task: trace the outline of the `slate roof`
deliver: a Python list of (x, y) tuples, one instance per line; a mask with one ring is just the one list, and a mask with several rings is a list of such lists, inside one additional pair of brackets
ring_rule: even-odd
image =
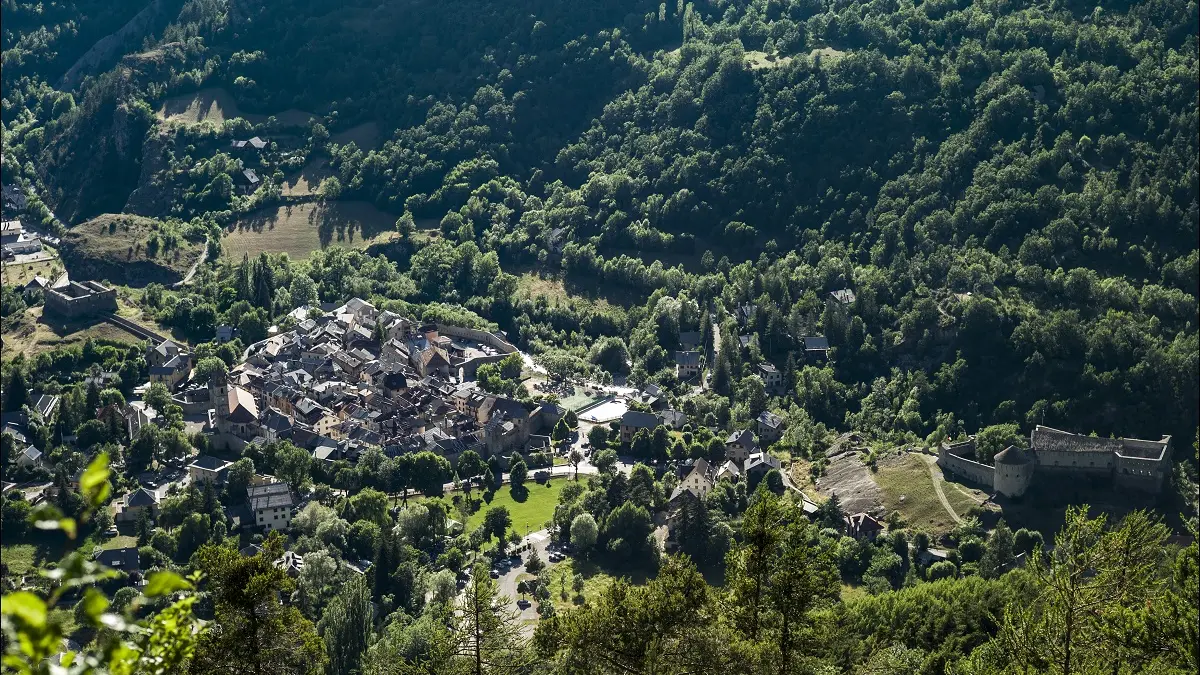
[(140, 559), (137, 547), (127, 547), (123, 548), (102, 550), (95, 560), (100, 563), (110, 568), (128, 573), (140, 571)]
[(145, 488), (139, 488), (139, 489), (127, 495), (125, 503), (127, 507), (153, 506), (158, 504), (158, 499), (155, 493)]
[(271, 483), (270, 484), (248, 487), (247, 492), (252, 510), (257, 511), (268, 508), (283, 507), (292, 507), (293, 501), (290, 490), (285, 483)]
[(621, 418), (621, 425), (639, 428), (653, 428), (659, 425), (659, 418), (653, 414), (636, 411), (626, 411)]
[(1010, 446), (995, 455), (994, 460), (996, 463), (1010, 465), (1019, 465), (1028, 463), (1032, 460), (1024, 452), (1014, 446)]

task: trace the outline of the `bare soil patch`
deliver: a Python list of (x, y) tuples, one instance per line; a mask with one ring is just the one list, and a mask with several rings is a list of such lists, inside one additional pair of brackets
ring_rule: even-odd
[(868, 467), (863, 463), (861, 454), (855, 449), (845, 449), (830, 458), (824, 475), (816, 482), (819, 488), (825, 495), (838, 495), (843, 511), (849, 514), (864, 512), (879, 515), (884, 511), (884, 495)]

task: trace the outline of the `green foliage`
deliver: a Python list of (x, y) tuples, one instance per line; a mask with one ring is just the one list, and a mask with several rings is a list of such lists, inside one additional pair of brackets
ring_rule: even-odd
[(337, 675), (347, 675), (358, 672), (362, 656), (367, 647), (371, 628), (372, 609), (369, 589), (364, 577), (356, 576), (342, 590), (326, 610), (319, 625), (320, 631), (324, 638), (329, 667), (329, 671)]
[[(92, 628), (105, 628), (99, 639), (82, 653), (66, 652), (62, 665), (76, 667), (72, 672), (87, 673), (124, 672), (170, 673), (180, 671), (192, 656), (200, 625), (191, 611), (197, 598), (190, 594), (200, 575), (184, 579), (174, 572), (158, 571), (149, 576), (144, 592), (147, 598), (164, 598), (184, 592), (182, 596), (168, 602), (160, 611), (140, 620), (135, 620), (131, 607), (113, 607), (107, 597), (94, 585), (115, 576), (115, 572), (86, 559), (76, 550), (68, 554), (56, 568), (42, 573), (54, 588), (45, 598), (25, 590), (5, 594), (0, 612), (0, 628), (4, 635), (4, 663), (6, 670), (19, 673), (46, 673), (47, 660), (60, 650), (64, 635), (62, 622), (50, 613), (68, 591), (84, 589), (83, 596), (75, 607), (74, 618)], [(107, 454), (100, 453), (80, 477), (80, 491), (85, 503), (83, 517), (87, 518), (105, 503), (111, 491)], [(30, 516), (38, 530), (59, 530), (74, 540), (77, 530), (76, 521), (62, 517), (52, 505), (44, 503)]]
[(228, 669), (267, 669), (299, 673), (320, 673), (326, 660), (324, 648), (312, 624), (294, 606), (278, 604), (277, 594), (290, 594), (295, 588), (295, 582), (273, 564), (274, 558), (282, 553), (281, 543), (273, 537), (265, 542), (263, 552), (253, 556), (241, 556), (236, 550), (209, 545), (202, 547), (196, 557), (199, 569), (204, 571), (214, 607), (214, 620), (219, 630), (206, 630), (199, 637), (191, 667), (203, 672), (217, 672)]

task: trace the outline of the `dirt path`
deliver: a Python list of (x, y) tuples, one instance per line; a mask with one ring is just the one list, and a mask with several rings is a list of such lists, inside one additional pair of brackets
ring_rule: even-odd
[(191, 267), (183, 279), (174, 285), (176, 288), (184, 286), (189, 284), (194, 276), (200, 265), (205, 262), (207, 256), (208, 248), (207, 243), (202, 250), (201, 254), (196, 262)]
[(946, 511), (952, 518), (955, 523), (961, 523), (962, 519), (952, 507), (943, 490), (942, 483), (943, 480), (939, 473), (936, 462), (937, 458), (930, 455), (918, 454), (916, 455), (927, 464), (928, 471), (936, 493), (939, 500)]

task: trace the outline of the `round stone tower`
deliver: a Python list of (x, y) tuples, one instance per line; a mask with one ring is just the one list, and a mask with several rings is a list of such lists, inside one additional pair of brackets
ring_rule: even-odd
[(994, 489), (999, 493), (1007, 497), (1017, 497), (1023, 495), (1028, 488), (1032, 481), (1035, 464), (1029, 453), (1012, 446), (994, 456)]

